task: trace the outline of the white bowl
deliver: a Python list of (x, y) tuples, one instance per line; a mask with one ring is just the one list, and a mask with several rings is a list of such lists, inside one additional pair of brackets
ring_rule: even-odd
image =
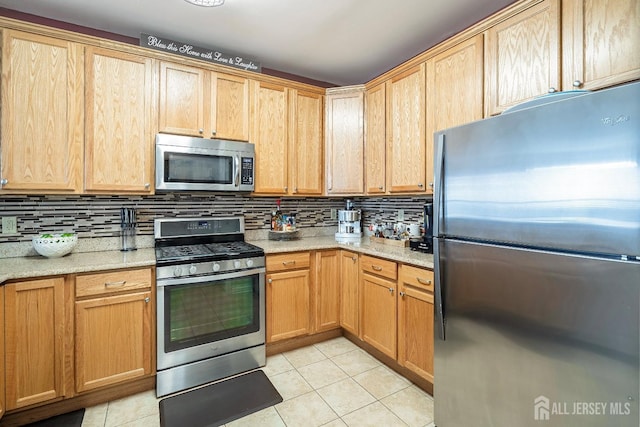
[(76, 234), (68, 233), (64, 233), (60, 234), (41, 234), (33, 238), (33, 245), (35, 250), (41, 255), (50, 258), (54, 258), (61, 257), (71, 252), (76, 246), (78, 238)]

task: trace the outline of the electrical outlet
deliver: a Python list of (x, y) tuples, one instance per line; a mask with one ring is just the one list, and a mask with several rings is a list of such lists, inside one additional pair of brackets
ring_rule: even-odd
[(2, 234), (17, 234), (17, 219), (14, 215), (13, 217), (2, 217)]
[(405, 217), (404, 216), (404, 211), (403, 209), (399, 209), (397, 212), (397, 220), (400, 221), (404, 221)]
[(335, 208), (331, 208), (330, 217), (332, 219), (336, 219), (337, 217), (337, 209)]

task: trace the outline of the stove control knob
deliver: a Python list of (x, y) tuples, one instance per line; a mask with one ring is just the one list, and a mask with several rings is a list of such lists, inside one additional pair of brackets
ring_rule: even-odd
[(191, 265), (189, 269), (189, 273), (192, 274), (196, 274), (197, 272), (197, 267), (195, 265)]
[(241, 262), (239, 261), (234, 261), (234, 263), (233, 264), (235, 269), (239, 269), (241, 266)]
[(218, 272), (219, 271), (221, 267), (220, 268), (220, 264), (216, 263), (214, 263), (213, 266), (213, 270), (214, 272)]
[(255, 264), (254, 263), (252, 259), (248, 259), (246, 262), (247, 267), (251, 267)]
[(174, 277), (178, 277), (182, 275), (182, 268), (180, 267), (176, 267), (173, 272)]

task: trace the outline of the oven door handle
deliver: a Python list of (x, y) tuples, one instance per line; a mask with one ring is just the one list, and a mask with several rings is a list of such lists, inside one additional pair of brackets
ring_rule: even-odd
[(257, 274), (263, 274), (267, 273), (265, 267), (248, 270), (244, 270), (221, 274), (214, 274), (201, 276), (180, 278), (164, 279), (157, 279), (157, 287), (171, 286), (174, 285), (187, 285), (205, 282), (218, 281), (254, 275)]

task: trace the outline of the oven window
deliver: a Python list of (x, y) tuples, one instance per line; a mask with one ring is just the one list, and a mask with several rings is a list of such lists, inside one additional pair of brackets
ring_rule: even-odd
[(164, 159), (164, 182), (206, 183), (223, 184), (232, 184), (233, 180), (233, 156), (223, 156), (192, 154), (166, 152)]
[(259, 331), (260, 326), (259, 319), (259, 275), (253, 275), (244, 277), (187, 285), (165, 286), (165, 353)]

